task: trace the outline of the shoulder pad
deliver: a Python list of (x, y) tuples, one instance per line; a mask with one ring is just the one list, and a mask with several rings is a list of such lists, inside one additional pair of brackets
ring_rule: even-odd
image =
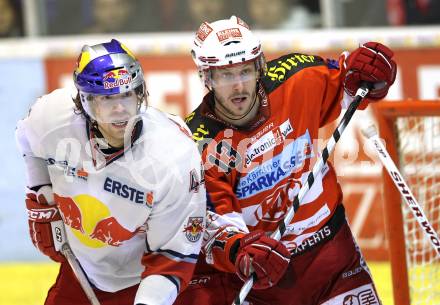
[(326, 65), (324, 59), (318, 56), (302, 54), (300, 53), (291, 53), (267, 62), (267, 71), (265, 75), (262, 79), (262, 83), (269, 93), (275, 89), (290, 77), (305, 68), (322, 65)]

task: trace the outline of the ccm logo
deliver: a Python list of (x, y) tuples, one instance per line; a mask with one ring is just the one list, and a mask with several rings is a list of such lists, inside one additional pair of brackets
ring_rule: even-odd
[(28, 217), (30, 220), (37, 221), (37, 222), (40, 221), (51, 220), (56, 215), (58, 211), (56, 207), (52, 207), (52, 208), (43, 209), (33, 210), (34, 209), (28, 210)]

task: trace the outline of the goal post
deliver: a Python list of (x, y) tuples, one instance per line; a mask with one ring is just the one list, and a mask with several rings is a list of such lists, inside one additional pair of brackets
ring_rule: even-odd
[[(372, 105), (373, 111), (377, 120), (380, 138), (384, 139), (387, 150), (395, 162), (435, 230), (440, 233), (440, 101), (430, 101), (380, 102)], [(418, 304), (429, 305), (440, 304), (440, 260), (429, 242), (425, 238), (423, 232), (407, 206), (403, 201), (399, 192), (384, 168), (383, 173), (383, 201), (384, 207), (385, 227), (388, 240), (393, 283), (394, 305), (414, 305)]]

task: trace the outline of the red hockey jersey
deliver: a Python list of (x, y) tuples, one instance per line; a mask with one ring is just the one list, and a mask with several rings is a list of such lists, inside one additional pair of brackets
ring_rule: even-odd
[[(319, 128), (336, 119), (342, 110), (341, 104), (344, 94), (341, 78), (344, 72), (337, 61), (327, 60), (314, 56), (294, 53), (283, 56), (267, 63), (267, 74), (260, 80), (258, 93), (261, 103), (259, 113), (253, 122), (245, 128), (238, 128), (227, 124), (216, 117), (212, 110), (214, 101), (213, 92), (208, 93), (199, 107), (187, 117), (186, 121), (201, 149), (205, 168), (205, 179), (208, 196), (208, 203), (216, 214), (209, 215), (204, 249), (207, 261), (218, 269), (232, 272), (235, 268), (229, 260), (229, 248), (235, 240), (246, 232), (261, 229), (269, 233), (275, 231), (278, 223), (284, 216), (293, 199), (306, 179), (318, 154), (316, 143)], [(342, 202), (342, 193), (332, 166), (328, 164), (322, 171), (305, 197), (282, 239), (287, 248), (292, 251), (306, 239), (321, 228), (333, 214), (337, 205)]]

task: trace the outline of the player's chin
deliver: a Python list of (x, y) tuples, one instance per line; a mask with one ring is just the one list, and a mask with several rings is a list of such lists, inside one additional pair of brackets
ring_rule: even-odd
[(123, 139), (124, 137), (125, 132), (126, 128), (127, 125), (120, 125), (112, 123), (108, 123), (108, 128), (112, 136), (116, 138)]
[(248, 103), (242, 103), (244, 104), (234, 105), (231, 107), (233, 110), (232, 112), (237, 116), (241, 116), (249, 112), (251, 105)]

